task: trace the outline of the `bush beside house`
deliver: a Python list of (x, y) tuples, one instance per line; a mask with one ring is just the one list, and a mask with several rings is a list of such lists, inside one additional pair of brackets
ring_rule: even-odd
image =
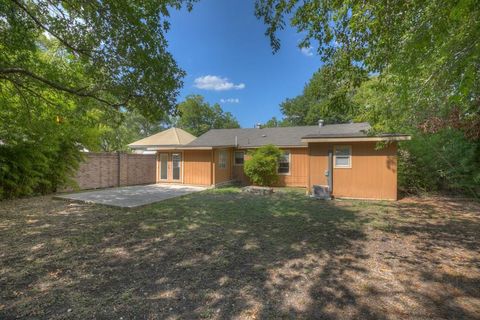
[(246, 159), (244, 166), (244, 172), (254, 185), (265, 186), (270, 186), (278, 181), (278, 161), (283, 152), (277, 147), (273, 145), (267, 145), (249, 152), (250, 159)]

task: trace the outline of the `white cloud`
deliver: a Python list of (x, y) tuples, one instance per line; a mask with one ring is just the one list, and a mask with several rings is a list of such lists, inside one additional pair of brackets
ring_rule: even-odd
[(309, 46), (310, 47), (305, 47), (301, 48), (302, 55), (303, 53), (304, 55), (309, 57), (314, 55), (313, 51), (313, 47)]
[(241, 102), (240, 101), (238, 98), (227, 98), (225, 99), (223, 98), (219, 100), (221, 101), (219, 102), (224, 103), (233, 103), (237, 104)]
[(240, 90), (246, 88), (244, 83), (235, 84), (232, 82), (230, 82), (228, 78), (223, 78), (218, 76), (210, 75), (199, 77), (194, 80), (194, 87), (205, 90), (223, 91), (235, 89)]

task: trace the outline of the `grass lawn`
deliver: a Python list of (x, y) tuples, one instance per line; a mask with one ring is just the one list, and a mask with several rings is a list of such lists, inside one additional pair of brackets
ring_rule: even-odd
[(441, 198), (407, 198), (397, 202), (334, 201), (328, 202), (311, 199), (294, 189), (264, 197), (244, 194), (234, 187), (205, 191), (135, 210), (124, 210), (87, 204), (72, 203), (45, 197), (0, 202), (0, 319), (31, 318), (54, 319), (169, 319), (183, 318), (244, 319), (311, 318), (334, 319), (453, 319), (480, 318), (480, 204), (470, 201)]

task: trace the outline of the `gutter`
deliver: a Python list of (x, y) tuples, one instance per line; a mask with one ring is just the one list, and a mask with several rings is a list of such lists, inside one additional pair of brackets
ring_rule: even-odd
[(404, 141), (411, 140), (411, 136), (406, 135), (404, 136), (383, 136), (361, 137), (334, 137), (302, 138), (301, 141), (305, 143), (322, 142), (368, 142), (391, 141)]

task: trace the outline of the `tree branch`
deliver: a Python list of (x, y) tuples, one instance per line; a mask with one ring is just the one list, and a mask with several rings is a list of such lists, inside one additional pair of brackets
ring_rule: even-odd
[[(123, 106), (128, 103), (128, 102), (132, 96), (127, 97), (126, 102), (116, 104), (97, 96), (90, 92), (83, 92), (84, 88), (79, 88), (79, 89), (67, 87), (52, 81), (22, 68), (4, 68), (0, 70), (0, 74), (6, 75), (11, 74), (19, 74), (34, 79), (43, 83), (57, 90), (65, 92), (81, 97), (88, 97), (110, 106), (116, 108)], [(8, 80), (14, 83), (14, 81), (8, 78), (4, 77), (3, 78)]]
[(28, 8), (18, 1), (16, 0), (11, 0), (23, 11), (42, 29), (50, 34), (57, 39), (65, 46), (78, 54), (82, 54), (91, 57), (91, 55), (84, 50), (81, 50), (75, 47), (62, 37), (51, 30), (46, 26), (36, 17), (28, 10)]

